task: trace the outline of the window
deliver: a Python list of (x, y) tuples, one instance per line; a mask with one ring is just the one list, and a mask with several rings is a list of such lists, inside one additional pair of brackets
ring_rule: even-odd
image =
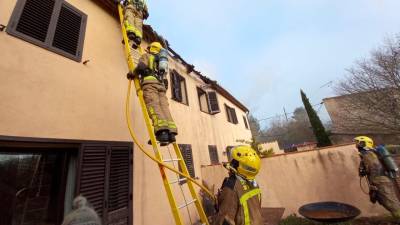
[(246, 116), (243, 116), (243, 118), (244, 124), (246, 129), (250, 129), (249, 128)]
[(70, 4), (64, 1), (52, 0), (18, 0), (8, 25), (7, 28), (7, 33), (14, 36), (69, 58), (74, 60), (80, 62), (82, 57), (82, 53), (86, 27), (87, 15), (80, 11)]
[(71, 141), (57, 140), (35, 139), (13, 138), (10, 142), (8, 137), (5, 141), (0, 139), (0, 198), (11, 204), (0, 204), (0, 225), (19, 224), (41, 224), (52, 225), (61, 224), (63, 219), (72, 209), (72, 202), (75, 196), (80, 194), (87, 198), (105, 224), (119, 224), (130, 225), (132, 221), (132, 169), (133, 163), (131, 143), (123, 142), (105, 142)]
[(52, 225), (61, 224), (64, 212), (64, 199), (68, 199), (68, 196), (73, 197), (72, 195), (68, 195), (67, 186), (74, 187), (74, 182), (67, 182), (67, 176), (68, 172), (65, 168), (70, 160), (72, 152), (59, 149), (52, 151), (43, 148), (31, 149), (16, 147), (10, 148), (0, 147), (0, 194), (3, 204), (0, 204), (0, 224), (47, 224)]
[(171, 83), (172, 99), (178, 102), (188, 105), (187, 91), (186, 87), (186, 83), (185, 78), (180, 75), (174, 70), (171, 74)]
[(225, 106), (227, 117), (228, 122), (230, 122), (234, 124), (238, 124), (238, 122), (236, 114), (235, 109), (230, 107), (225, 104)]
[(209, 151), (210, 161), (212, 165), (217, 164), (219, 163), (218, 154), (217, 147), (214, 145), (209, 145), (208, 148)]
[(202, 89), (198, 87), (197, 86), (197, 90), (200, 108), (201, 111), (212, 114), (216, 114), (220, 112), (217, 97), (217, 95), (215, 91), (211, 91), (207, 92)]
[(231, 161), (232, 160), (231, 151), (234, 147), (235, 146), (227, 146), (226, 148), (226, 152), (228, 161)]
[(208, 100), (207, 93), (203, 90), (201, 88), (197, 88), (198, 98), (199, 100), (200, 110), (204, 112), (209, 113)]
[[(179, 144), (179, 146), (182, 156), (184, 160), (190, 176), (193, 178), (195, 178), (195, 173), (193, 159), (192, 151), (191, 146), (190, 144)], [(180, 184), (182, 184), (186, 182), (185, 180), (184, 182), (180, 182)], [(179, 170), (182, 171), (180, 167), (179, 166)], [(182, 177), (180, 176), (180, 178), (184, 178)]]
[(82, 145), (81, 150), (80, 166), (79, 171), (78, 193), (88, 198), (89, 202), (92, 204), (96, 211), (103, 220), (104, 224), (130, 224), (131, 219), (132, 189), (132, 166), (133, 162), (132, 153), (132, 147), (128, 144), (115, 144), (101, 143), (95, 144), (90, 143)]

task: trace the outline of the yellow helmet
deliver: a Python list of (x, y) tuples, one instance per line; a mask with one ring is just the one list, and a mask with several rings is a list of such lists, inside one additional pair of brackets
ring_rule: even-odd
[(234, 168), (238, 174), (249, 180), (253, 180), (258, 173), (260, 169), (260, 159), (258, 155), (255, 150), (248, 146), (238, 146), (234, 148), (233, 148), (231, 152), (232, 159), (230, 164), (232, 164), (230, 166)]
[(372, 139), (366, 136), (359, 136), (355, 138), (354, 139), (355, 143), (356, 141), (356, 146), (359, 147), (365, 148), (368, 149), (372, 149), (374, 147), (374, 143)]
[(159, 42), (152, 42), (149, 47), (149, 49), (150, 53), (157, 54), (158, 54), (163, 47), (162, 46)]

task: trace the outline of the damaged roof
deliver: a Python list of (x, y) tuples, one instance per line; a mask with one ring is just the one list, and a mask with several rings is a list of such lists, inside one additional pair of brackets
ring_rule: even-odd
[[(217, 83), (217, 81), (211, 79), (206, 76), (201, 74), (201, 72), (196, 70), (194, 65), (188, 63), (177, 53), (173, 50), (167, 40), (160, 35), (149, 25), (144, 24), (143, 29), (143, 39), (147, 42), (160, 41), (158, 42), (164, 43), (168, 49), (172, 54), (172, 57), (177, 60), (184, 65), (187, 69), (187, 74), (192, 72), (196, 74), (202, 81), (209, 85), (220, 94), (230, 101), (246, 113), (250, 112), (246, 106), (245, 106), (224, 88)], [(100, 4), (100, 5), (118, 19), (118, 13), (116, 5), (114, 0), (94, 0)]]

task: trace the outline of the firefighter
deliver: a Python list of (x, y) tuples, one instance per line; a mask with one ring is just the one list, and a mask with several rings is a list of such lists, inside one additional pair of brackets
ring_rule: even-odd
[(387, 157), (383, 157), (382, 151), (386, 150), (381, 146), (374, 148), (374, 144), (371, 138), (364, 136), (359, 136), (354, 139), (357, 148), (360, 154), (361, 162), (360, 161), (359, 173), (360, 177), (366, 176), (369, 183), (370, 193), (370, 199), (373, 204), (377, 202), (390, 212), (395, 219), (400, 222), (400, 202), (397, 197), (396, 192), (396, 187), (393, 180), (397, 175), (397, 166), (394, 162), (389, 153), (385, 153)]
[(168, 101), (166, 94), (168, 83), (165, 77), (168, 70), (168, 55), (167, 50), (163, 48), (159, 42), (152, 42), (146, 52), (146, 53), (141, 56), (134, 75), (140, 78), (143, 95), (148, 111), (150, 117), (152, 121), (157, 141), (163, 146), (176, 141), (175, 137), (177, 134), (177, 128), (170, 113)]
[(260, 167), (260, 159), (255, 150), (248, 146), (237, 146), (231, 150), (232, 161), (224, 165), (229, 171), (229, 177), (225, 178), (221, 188), (219, 191), (217, 201), (217, 213), (213, 221), (213, 225), (262, 225), (263, 221), (261, 213), (261, 192), (255, 180), (255, 176), (258, 174)]
[(145, 0), (123, 0), (121, 1), (124, 6), (124, 25), (126, 29), (127, 35), (130, 41), (130, 45), (135, 49), (140, 45), (143, 37), (143, 33), (142, 29), (143, 25), (143, 20), (147, 19), (149, 15), (147, 5)]

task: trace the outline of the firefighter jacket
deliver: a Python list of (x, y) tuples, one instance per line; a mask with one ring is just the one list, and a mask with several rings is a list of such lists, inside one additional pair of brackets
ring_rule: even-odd
[(255, 181), (253, 182), (244, 179), (236, 175), (232, 174), (224, 180), (220, 191), (218, 195), (218, 210), (217, 214), (214, 219), (213, 225), (262, 225), (263, 221), (261, 213), (261, 192), (258, 186)]
[(142, 83), (154, 83), (158, 82), (163, 83), (163, 75), (159, 74), (157, 68), (158, 67), (157, 62), (157, 56), (149, 53), (146, 53), (141, 56), (138, 63), (136, 70), (136, 74), (140, 76), (140, 79)]
[(385, 179), (389, 180), (385, 173), (385, 169), (381, 162), (380, 161), (377, 155), (373, 150), (368, 150), (370, 151), (362, 151), (360, 154), (361, 159), (359, 171), (363, 171), (362, 174), (368, 176), (368, 178), (372, 183), (376, 183), (378, 180)]

